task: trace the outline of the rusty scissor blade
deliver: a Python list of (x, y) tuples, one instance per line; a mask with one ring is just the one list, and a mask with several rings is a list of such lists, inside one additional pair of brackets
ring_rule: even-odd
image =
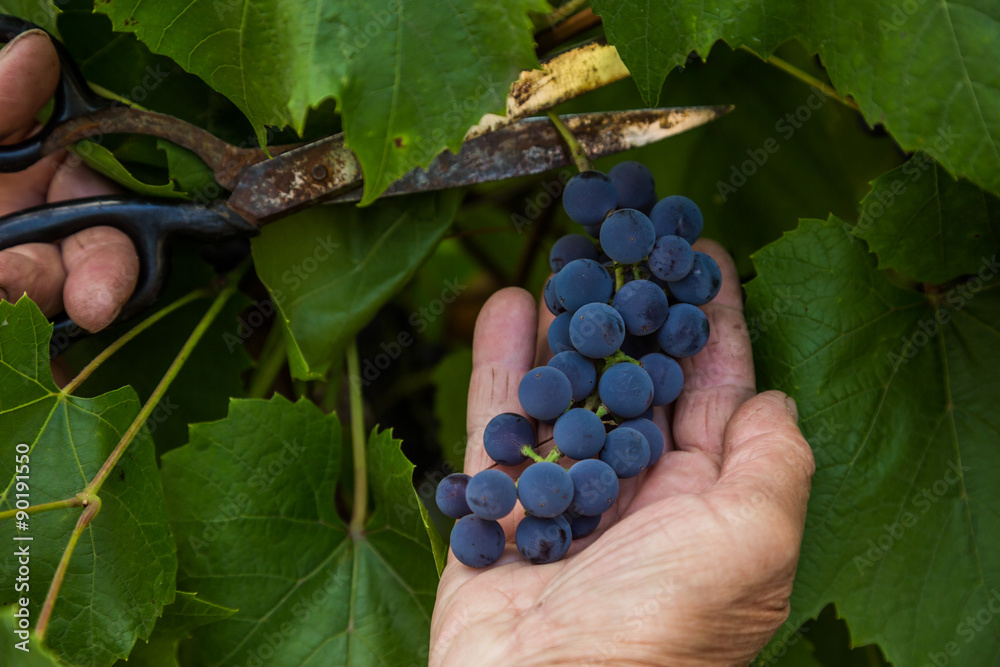
[[(363, 194), (360, 168), (354, 155), (343, 146), (342, 136), (338, 135), (288, 152), (249, 168), (228, 202), (229, 206), (248, 219), (256, 219), (262, 224), (319, 201), (338, 203), (359, 201)], [(392, 184), (381, 196), (400, 195), (469, 185), (540, 173), (572, 164), (573, 160), (561, 137), (548, 117), (525, 119), (469, 139), (456, 155), (446, 150), (425, 169), (417, 167)], [(655, 142), (676, 135), (721, 117), (733, 109), (730, 105), (668, 108), (564, 115), (561, 119), (591, 158), (606, 156)]]

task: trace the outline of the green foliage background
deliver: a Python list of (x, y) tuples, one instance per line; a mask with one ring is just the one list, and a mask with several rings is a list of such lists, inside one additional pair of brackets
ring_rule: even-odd
[[(558, 173), (406, 198), (375, 200), (393, 179), (459, 143), (483, 113), (500, 111), (511, 80), (538, 61), (532, 33), (547, 29), (542, 1), (444, 3), (245, 0), (0, 1), (0, 10), (30, 19), (59, 35), (92, 83), (137, 104), (190, 121), (237, 145), (306, 140), (342, 130), (366, 173), (365, 207), (319, 207), (272, 225), (251, 245), (254, 270), (222, 311), (101, 491), (102, 508), (75, 552), (44, 644), (28, 661), (13, 647), (11, 609), (3, 610), (0, 664), (73, 666), (244, 664), (412, 664), (426, 659), (429, 621), (448, 523), (429, 504), (436, 481), (462, 466), (472, 326), (482, 301), (502, 286), (519, 285), (539, 293), (552, 241), (572, 228), (552, 195), (561, 181)], [(998, 251), (1000, 244), (1000, 75), (1000, 5), (990, 2), (680, 0), (669, 3), (591, 0), (603, 24), (559, 47), (602, 36), (617, 47), (633, 77), (560, 105), (562, 113), (636, 108), (644, 105), (735, 104), (729, 117), (667, 141), (597, 162), (601, 170), (631, 158), (652, 168), (660, 195), (685, 194), (700, 203), (709, 235), (730, 249), (745, 282), (759, 388), (780, 388), (796, 397), (817, 465), (790, 619), (757, 660), (765, 665), (1000, 665), (1000, 636), (990, 604), (1000, 584), (1000, 498), (996, 490), (1000, 421)], [(33, 303), (0, 304), (0, 511), (11, 510), (14, 444), (32, 445), (33, 503), (65, 499), (82, 490), (130, 424), (207, 308), (204, 300), (187, 305), (126, 345), (71, 395), (56, 388), (47, 363), (48, 327)], [(223, 194), (191, 154), (148, 137), (105, 137), (100, 145), (76, 147), (90, 165), (139, 193), (209, 198)], [(366, 415), (370, 512), (362, 535), (349, 530), (354, 488), (343, 350), (357, 339)], [(35, 618), (80, 508), (37, 514), (31, 613)], [(212, 272), (195, 248), (177, 248), (165, 303), (211, 280)], [(78, 370), (129, 327), (119, 327), (74, 346), (64, 362)], [(6, 549), (0, 557), (0, 605), (13, 604), (15, 560)], [(16, 528), (0, 521), (0, 540), (9, 545)]]

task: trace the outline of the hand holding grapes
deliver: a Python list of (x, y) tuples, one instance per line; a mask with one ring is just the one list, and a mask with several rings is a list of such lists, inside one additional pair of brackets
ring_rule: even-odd
[[(0, 298), (15, 302), (24, 292), (35, 301), (46, 315), (54, 315), (64, 309), (72, 320), (85, 329), (96, 331), (112, 322), (133, 290), (139, 270), (138, 258), (128, 236), (111, 227), (99, 226), (74, 234), (57, 243), (31, 243), (0, 251)], [(5, 145), (15, 143), (29, 136), (37, 126), (35, 115), (55, 91), (59, 75), (59, 64), (55, 49), (44, 31), (34, 30), (21, 34), (0, 50), (0, 87), (3, 97), (0, 107), (0, 137)], [(83, 165), (70, 166), (68, 152), (60, 151), (46, 157), (22, 172), (0, 175), (0, 215), (43, 204), (67, 199), (115, 193), (116, 187)]]
[[(701, 240), (694, 246), (717, 261), (723, 278), (719, 296), (703, 307), (713, 331), (707, 347), (698, 355), (679, 360), (684, 371), (684, 390), (672, 405), (656, 409), (654, 419), (668, 441), (660, 461), (637, 477), (621, 480), (619, 495), (593, 535), (574, 541), (564, 559), (538, 566), (525, 561), (509, 542), (499, 562), (484, 570), (468, 568), (451, 555), (439, 587), (432, 626), (431, 665), (667, 664), (672, 665), (747, 664), (786, 618), (814, 463), (811, 451), (798, 429), (794, 403), (778, 391), (755, 395), (753, 365), (738, 279), (732, 261), (717, 244)], [(493, 465), (483, 448), (483, 428), (498, 413), (521, 412), (517, 388), (524, 374), (550, 357), (544, 335), (553, 316), (543, 309), (540, 328), (533, 299), (522, 290), (506, 289), (487, 302), (477, 323), (468, 418), (469, 445), (465, 469), (470, 475)], [(522, 514), (519, 506), (501, 524), (509, 541)], [(551, 427), (541, 427), (539, 441), (551, 436)]]

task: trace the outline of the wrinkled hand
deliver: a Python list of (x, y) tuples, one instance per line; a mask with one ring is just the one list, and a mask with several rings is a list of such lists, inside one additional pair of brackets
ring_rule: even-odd
[[(479, 571), (462, 565), (451, 554), (439, 586), (431, 633), (431, 665), (452, 665), (747, 665), (787, 618), (814, 463), (811, 451), (798, 428), (795, 403), (778, 391), (756, 394), (750, 343), (742, 312), (741, 291), (733, 262), (717, 243), (701, 241), (695, 247), (713, 256), (722, 269), (723, 285), (719, 296), (704, 308), (713, 329), (707, 349), (692, 359), (682, 360), (686, 387), (676, 402), (654, 418), (666, 435), (667, 451), (656, 465), (633, 480), (622, 480), (619, 498), (593, 535), (574, 543), (567, 557), (556, 563), (534, 566), (521, 559), (512, 541), (520, 506), (502, 522), (509, 541), (504, 554), (496, 565)], [(482, 432), (492, 416), (505, 411), (521, 412), (516, 391), (523, 373), (547, 359), (544, 332), (552, 318), (544, 309), (540, 324), (531, 296), (513, 287), (497, 293), (482, 309), (475, 332), (474, 363), (469, 399), (466, 473), (473, 474), (491, 465), (482, 445)], [(552, 434), (549, 426), (539, 434), (540, 441)]]
[[(137, 255), (128, 237), (114, 228), (101, 226), (88, 229), (68, 237), (57, 243), (31, 243), (0, 251), (0, 298), (13, 302), (26, 292), (48, 316), (65, 309), (70, 318), (86, 330), (97, 331), (113, 321), (135, 286), (139, 267)], [(49, 38), (41, 30), (21, 34), (0, 51), (0, 136), (3, 144), (12, 144), (27, 138), (38, 127), (34, 116), (55, 91), (59, 75), (59, 60)], [(45, 203), (118, 192), (110, 182), (78, 162), (64, 150), (43, 159), (22, 172), (0, 175), (0, 216)]]

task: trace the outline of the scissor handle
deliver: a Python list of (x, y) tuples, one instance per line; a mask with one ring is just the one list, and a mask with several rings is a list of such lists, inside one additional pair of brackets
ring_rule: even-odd
[[(69, 120), (87, 115), (112, 105), (113, 101), (100, 96), (91, 89), (74, 61), (63, 45), (50, 35), (51, 40), (60, 60), (60, 80), (56, 89), (52, 114), (39, 132), (18, 143), (0, 147), (0, 172), (13, 172), (20, 171), (37, 162), (43, 155), (42, 147), (44, 142), (58, 126)], [(8, 43), (21, 33), (40, 28), (34, 24), (19, 18), (7, 15), (0, 15), (0, 41)]]
[[(258, 229), (224, 206), (208, 206), (175, 199), (140, 199), (124, 196), (103, 196), (72, 200), (25, 209), (0, 218), (0, 250), (29, 242), (53, 242), (90, 227), (103, 225), (115, 227), (129, 236), (139, 256), (140, 270), (135, 290), (117, 318), (124, 321), (152, 305), (159, 295), (168, 273), (166, 249), (172, 236), (183, 236), (209, 241), (232, 237), (247, 237), (257, 235)], [(57, 318), (57, 333), (71, 331), (74, 325), (66, 318)]]

